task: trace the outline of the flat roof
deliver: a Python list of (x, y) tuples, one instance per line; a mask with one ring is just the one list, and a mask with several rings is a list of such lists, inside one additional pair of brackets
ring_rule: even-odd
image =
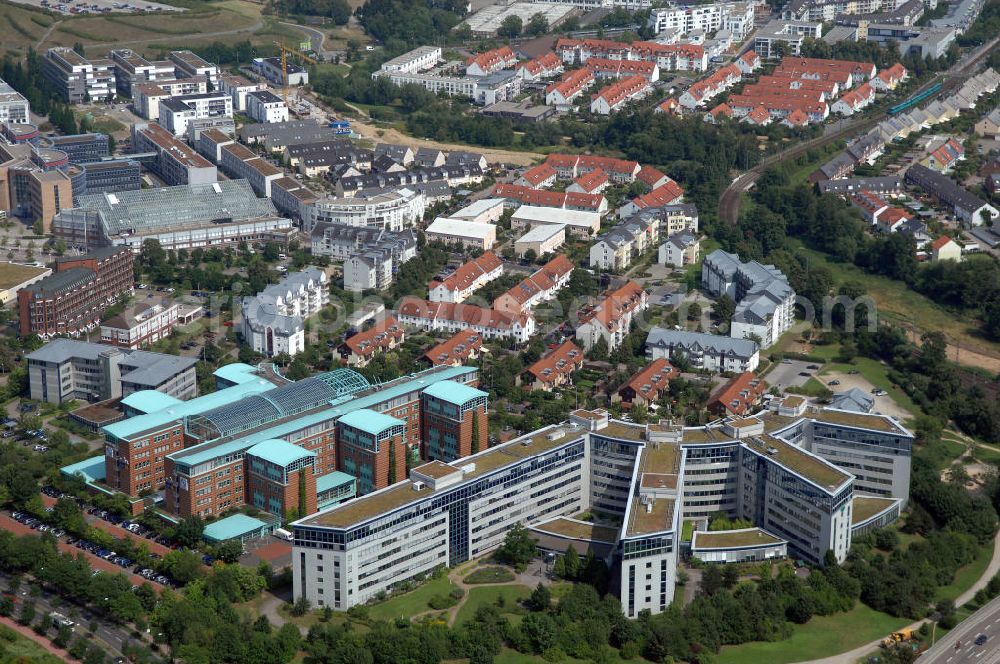
[(433, 460), (418, 466), (414, 467), (411, 472), (416, 472), (427, 477), (439, 479), (447, 476), (459, 471), (456, 468), (439, 460)]
[(822, 409), (814, 413), (807, 413), (805, 417), (810, 417), (820, 422), (825, 422), (904, 435), (909, 435), (908, 431), (891, 418), (884, 415), (859, 413), (832, 409)]
[(348, 473), (340, 471), (332, 471), (332, 472), (322, 475), (316, 477), (316, 490), (317, 494), (351, 483), (356, 482), (356, 478), (352, 475)]
[[(583, 428), (557, 425), (465, 458), (449, 463), (457, 472), (463, 468), (470, 468), (463, 472), (463, 482), (476, 478), (514, 464), (524, 459), (556, 448), (584, 435)], [(408, 479), (384, 489), (374, 492), (300, 520), (298, 524), (343, 528), (347, 528), (381, 516), (393, 510), (437, 493), (426, 485), (418, 489), (416, 484)], [(440, 490), (451, 490), (460, 483)]]
[(484, 239), (495, 236), (496, 230), (496, 226), (492, 224), (473, 222), (460, 219), (455, 219), (438, 217), (426, 228), (426, 233), (437, 233), (447, 235), (451, 235)]
[(223, 366), (214, 371), (213, 375), (224, 380), (229, 381), (235, 384), (240, 384), (252, 381), (258, 378), (256, 374), (257, 368), (248, 364), (242, 363), (231, 363)]
[(671, 531), (673, 527), (675, 500), (668, 498), (656, 498), (649, 507), (642, 502), (637, 494), (632, 499), (632, 507), (627, 522), (626, 536), (634, 536)]
[(206, 525), (203, 532), (203, 537), (210, 541), (222, 541), (239, 537), (270, 527), (268, 523), (241, 513), (237, 513), (230, 516), (213, 522)]
[(852, 519), (852, 526), (863, 522), (880, 513), (888, 509), (898, 502), (898, 499), (869, 496), (856, 495), (853, 500)]
[(600, 213), (541, 206), (522, 205), (512, 214), (512, 219), (550, 224), (556, 223), (591, 228), (599, 228), (601, 217)]
[(281, 439), (269, 439), (256, 444), (247, 450), (247, 454), (255, 456), (279, 466), (285, 467), (305, 457), (316, 457), (315, 452)]
[(759, 528), (748, 528), (735, 530), (707, 532), (697, 531), (693, 532), (692, 549), (725, 549), (755, 546), (762, 546), (780, 544), (783, 540)]
[(538, 242), (547, 240), (561, 232), (565, 232), (566, 224), (560, 223), (555, 224), (542, 224), (533, 228), (516, 240), (516, 242)]
[(182, 403), (179, 399), (157, 390), (141, 390), (132, 393), (121, 399), (121, 404), (140, 412), (146, 414), (172, 407)]
[(88, 484), (106, 480), (105, 454), (101, 454), (61, 468), (60, 472), (70, 478), (80, 473)]
[(776, 437), (766, 434), (762, 436), (746, 438), (741, 440), (744, 445), (766, 458), (772, 459), (781, 466), (832, 492), (853, 477), (846, 472), (814, 455), (807, 452)]
[(563, 537), (613, 544), (617, 544), (619, 529), (611, 526), (599, 525), (594, 523), (566, 517), (559, 517), (547, 521), (529, 525), (530, 529), (544, 532)]
[(456, 405), (461, 405), (471, 400), (481, 397), (488, 397), (487, 393), (462, 383), (455, 381), (447, 380), (438, 382), (424, 390), (425, 394)]
[(52, 271), (48, 268), (41, 268), (9, 262), (0, 262), (0, 290), (10, 289), (20, 285), (27, 281), (45, 274)]

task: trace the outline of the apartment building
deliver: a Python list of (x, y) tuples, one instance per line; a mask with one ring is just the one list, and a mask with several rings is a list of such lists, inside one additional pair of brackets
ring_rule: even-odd
[(496, 225), (487, 223), (480, 223), (458, 219), (438, 217), (425, 230), (425, 235), (428, 241), (438, 241), (450, 245), (459, 245), (465, 249), (473, 249), (487, 251), (491, 250), (496, 241)]
[(597, 79), (620, 79), (635, 76), (641, 76), (651, 83), (659, 80), (659, 67), (655, 61), (636, 60), (615, 60), (595, 57), (589, 59), (585, 66), (591, 70)]
[(550, 392), (554, 389), (572, 385), (571, 374), (583, 368), (584, 354), (582, 350), (571, 341), (567, 340), (560, 345), (550, 350), (541, 358), (526, 368), (518, 378), (518, 383), (530, 391), (541, 390)]
[(247, 94), (259, 91), (266, 89), (265, 85), (261, 83), (251, 81), (242, 75), (222, 74), (220, 78), (219, 90), (231, 96), (234, 111), (239, 112), (243, 112), (247, 110)]
[(591, 112), (602, 115), (608, 115), (621, 109), (627, 102), (643, 98), (650, 92), (649, 80), (644, 76), (630, 76), (600, 90), (591, 101)]
[(404, 297), (398, 308), (398, 319), (404, 324), (433, 332), (438, 331), (453, 333), (464, 330), (472, 330), (487, 339), (511, 339), (517, 343), (526, 343), (535, 331), (535, 319), (530, 313), (508, 314), (493, 308), (487, 308), (465, 303), (432, 302), (412, 297)]
[(759, 348), (756, 342), (748, 339), (718, 336), (713, 334), (669, 329), (654, 326), (649, 332), (646, 342), (646, 355), (648, 359), (665, 358), (678, 363), (677, 357), (683, 358), (694, 368), (715, 372), (742, 372), (755, 370), (759, 363)]
[(519, 231), (540, 226), (564, 226), (567, 233), (574, 237), (585, 239), (592, 237), (600, 228), (601, 214), (594, 212), (562, 209), (550, 206), (525, 204), (517, 208), (511, 216), (510, 221), (511, 230)]
[(671, 29), (686, 34), (699, 30), (707, 34), (723, 30), (731, 32), (736, 40), (743, 40), (754, 26), (755, 8), (753, 2), (715, 2), (702, 5), (685, 5), (671, 3), (663, 7), (654, 8), (650, 14), (648, 24), (657, 35)]
[(303, 220), (304, 231), (310, 232), (317, 223), (324, 222), (337, 223), (363, 227), (372, 227), (397, 232), (414, 225), (423, 218), (426, 202), (424, 195), (414, 189), (404, 187), (397, 190), (383, 193), (368, 194), (360, 193), (350, 198), (322, 198), (306, 208)]
[(156, 152), (156, 158), (148, 167), (166, 183), (171, 186), (205, 184), (216, 182), (218, 178), (217, 167), (205, 159), (166, 129), (157, 124), (135, 124), (132, 128), (132, 137), (133, 149), (139, 152)]
[(532, 309), (535, 305), (554, 299), (560, 290), (569, 283), (574, 265), (566, 255), (559, 254), (529, 276), (495, 299), (493, 305), (494, 309), (501, 311), (509, 315), (515, 315)]
[(337, 351), (343, 363), (352, 367), (365, 367), (377, 354), (397, 348), (405, 339), (405, 333), (403, 328), (394, 317), (390, 316), (377, 322), (370, 328), (359, 331), (345, 339), (343, 343), (338, 346)]
[(59, 338), (26, 355), (28, 370), (28, 383), (31, 399), (48, 403), (59, 404), (74, 400), (94, 402), (120, 398), (146, 390), (154, 390), (177, 401), (197, 396), (197, 382), (194, 367), (198, 359), (121, 348), (113, 346), (63, 338)]
[(562, 61), (554, 52), (551, 51), (543, 55), (533, 59), (521, 62), (516, 65), (516, 70), (521, 74), (522, 78), (525, 82), (533, 82), (559, 75), (563, 73), (564, 69)]
[(219, 152), (221, 156), (220, 165), (227, 174), (234, 178), (246, 180), (257, 194), (267, 198), (271, 197), (273, 183), (279, 179), (285, 177), (284, 171), (241, 144), (230, 143), (220, 147)]
[(304, 320), (317, 313), (329, 303), (328, 279), (324, 271), (311, 266), (300, 272), (290, 273), (277, 284), (270, 285), (255, 296), (242, 298), (242, 322), (240, 330), (246, 343), (256, 351), (270, 357), (284, 353), (292, 356), (303, 351), (305, 343)]
[(753, 261), (744, 264), (737, 255), (717, 250), (706, 256), (702, 264), (702, 286), (714, 296), (729, 295), (737, 305), (731, 324), (730, 336), (737, 338), (757, 339), (762, 348), (767, 348), (776, 342), (783, 333), (790, 329), (794, 322), (795, 292), (782, 272), (773, 266)]
[(133, 349), (141, 348), (167, 337), (178, 323), (180, 304), (165, 300), (154, 304), (141, 303), (101, 323), (101, 342), (115, 346)]
[(422, 46), (387, 61), (380, 66), (382, 71), (392, 72), (413, 73), (426, 70), (435, 66), (442, 59), (442, 48), (433, 46)]
[(482, 286), (500, 277), (503, 273), (503, 262), (491, 251), (487, 251), (480, 256), (461, 265), (456, 270), (441, 281), (434, 280), (429, 283), (429, 300), (435, 302), (447, 302), (456, 303), (464, 301)]
[(66, 103), (79, 104), (88, 101), (106, 100), (115, 94), (116, 86), (113, 61), (104, 59), (88, 60), (69, 47), (54, 47), (47, 50), (42, 60), (42, 73)]
[(328, 256), (335, 260), (346, 261), (353, 255), (372, 249), (391, 247), (395, 253), (395, 266), (393, 271), (416, 255), (416, 233), (411, 229), (406, 229), (400, 232), (394, 232), (383, 229), (328, 222), (319, 222), (311, 231), (311, 250), (314, 255)]
[(602, 58), (614, 60), (648, 61), (656, 63), (660, 71), (705, 71), (708, 67), (708, 56), (704, 48), (697, 44), (666, 44), (657, 42), (639, 41), (630, 44), (611, 40), (593, 39), (575, 39), (559, 38), (554, 49), (566, 64), (584, 64), (591, 58)]
[(282, 99), (270, 91), (262, 90), (245, 93), (245, 100), (246, 111), (250, 118), (257, 122), (266, 123), (272, 123), (285, 122), (289, 120), (289, 109)]
[(504, 46), (497, 49), (490, 50), (483, 53), (472, 55), (466, 59), (466, 74), (472, 76), (485, 76), (492, 73), (513, 67), (517, 62), (517, 57), (509, 46)]
[(56, 262), (56, 270), (53, 274), (18, 291), (19, 330), (22, 337), (37, 335), (44, 338), (60, 335), (77, 335), (96, 327), (105, 311), (119, 300), (133, 293), (134, 277), (132, 252), (126, 248), (115, 247), (97, 250), (71, 259), (61, 259)]
[(603, 195), (569, 192), (546, 191), (513, 184), (499, 183), (494, 185), (493, 196), (504, 199), (508, 207), (528, 206), (596, 213), (603, 216), (608, 210), (608, 203)]
[(559, 81), (548, 85), (545, 90), (545, 105), (568, 106), (595, 82), (593, 71), (586, 67), (565, 72)]
[(309, 73), (305, 68), (293, 62), (284, 61), (284, 71), (282, 68), (284, 60), (280, 57), (267, 57), (265, 58), (254, 58), (252, 64), (253, 70), (276, 86), (287, 85), (293, 86), (308, 85), (309, 81)]
[(514, 241), (514, 251), (516, 256), (523, 259), (530, 252), (536, 257), (557, 251), (566, 241), (566, 226), (562, 224), (554, 224), (552, 225), (540, 225), (536, 226)]
[(648, 307), (647, 292), (636, 282), (629, 280), (622, 286), (608, 292), (594, 305), (583, 309), (579, 314), (579, 319), (574, 336), (586, 351), (590, 351), (599, 339), (603, 339), (611, 351), (619, 346), (630, 331), (632, 322), (643, 311)]
[(640, 405), (648, 407), (657, 403), (668, 387), (670, 381), (681, 373), (664, 358), (658, 358), (653, 360), (644, 368), (629, 380), (613, 397), (622, 403), (623, 407), (630, 408)]
[(177, 136), (182, 136), (186, 134), (189, 123), (195, 120), (222, 117), (229, 117), (233, 115), (232, 99), (230, 95), (220, 91), (171, 97), (159, 101), (158, 121), (160, 125)]
[(483, 353), (482, 338), (479, 334), (471, 330), (461, 330), (447, 340), (431, 348), (420, 358), (425, 360), (432, 366), (457, 366), (465, 364), (470, 361), (478, 360)]
[(822, 22), (815, 22), (788, 20), (772, 20), (754, 34), (754, 51), (763, 58), (768, 59), (778, 57), (779, 51), (777, 44), (784, 44), (784, 52), (791, 55), (798, 56), (801, 52), (801, 48), (806, 38), (819, 39), (822, 35)]

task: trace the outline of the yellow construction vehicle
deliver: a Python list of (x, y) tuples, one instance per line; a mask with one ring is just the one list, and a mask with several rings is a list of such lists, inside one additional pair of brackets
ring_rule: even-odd
[(282, 42), (274, 42), (280, 51), (281, 69), (283, 90), (283, 99), (286, 106), (288, 106), (288, 83), (287, 60), (288, 55), (296, 56), (312, 64), (319, 64), (317, 60), (298, 50), (286, 47)]
[(905, 629), (900, 631), (894, 632), (882, 640), (882, 645), (884, 648), (888, 648), (895, 644), (905, 642), (911, 640), (915, 631), (911, 629)]

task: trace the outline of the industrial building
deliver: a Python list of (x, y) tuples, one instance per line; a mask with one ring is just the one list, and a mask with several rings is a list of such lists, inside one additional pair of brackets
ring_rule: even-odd
[(165, 249), (186, 249), (241, 243), (260, 243), (274, 240), (284, 242), (292, 228), (292, 221), (280, 216), (269, 199), (257, 197), (247, 180), (227, 180), (222, 182), (83, 196), (78, 200), (76, 208), (62, 211), (53, 222), (53, 233), (72, 246), (98, 247), (123, 244), (138, 253), (146, 239), (157, 239)]

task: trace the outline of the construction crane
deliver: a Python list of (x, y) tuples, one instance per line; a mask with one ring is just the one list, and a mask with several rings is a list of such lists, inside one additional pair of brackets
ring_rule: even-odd
[(288, 54), (302, 58), (304, 60), (313, 64), (319, 64), (317, 60), (295, 49), (286, 47), (283, 43), (275, 42), (275, 44), (280, 50), (281, 69), (283, 89), (283, 99), (286, 106), (288, 106), (288, 82), (287, 59)]

